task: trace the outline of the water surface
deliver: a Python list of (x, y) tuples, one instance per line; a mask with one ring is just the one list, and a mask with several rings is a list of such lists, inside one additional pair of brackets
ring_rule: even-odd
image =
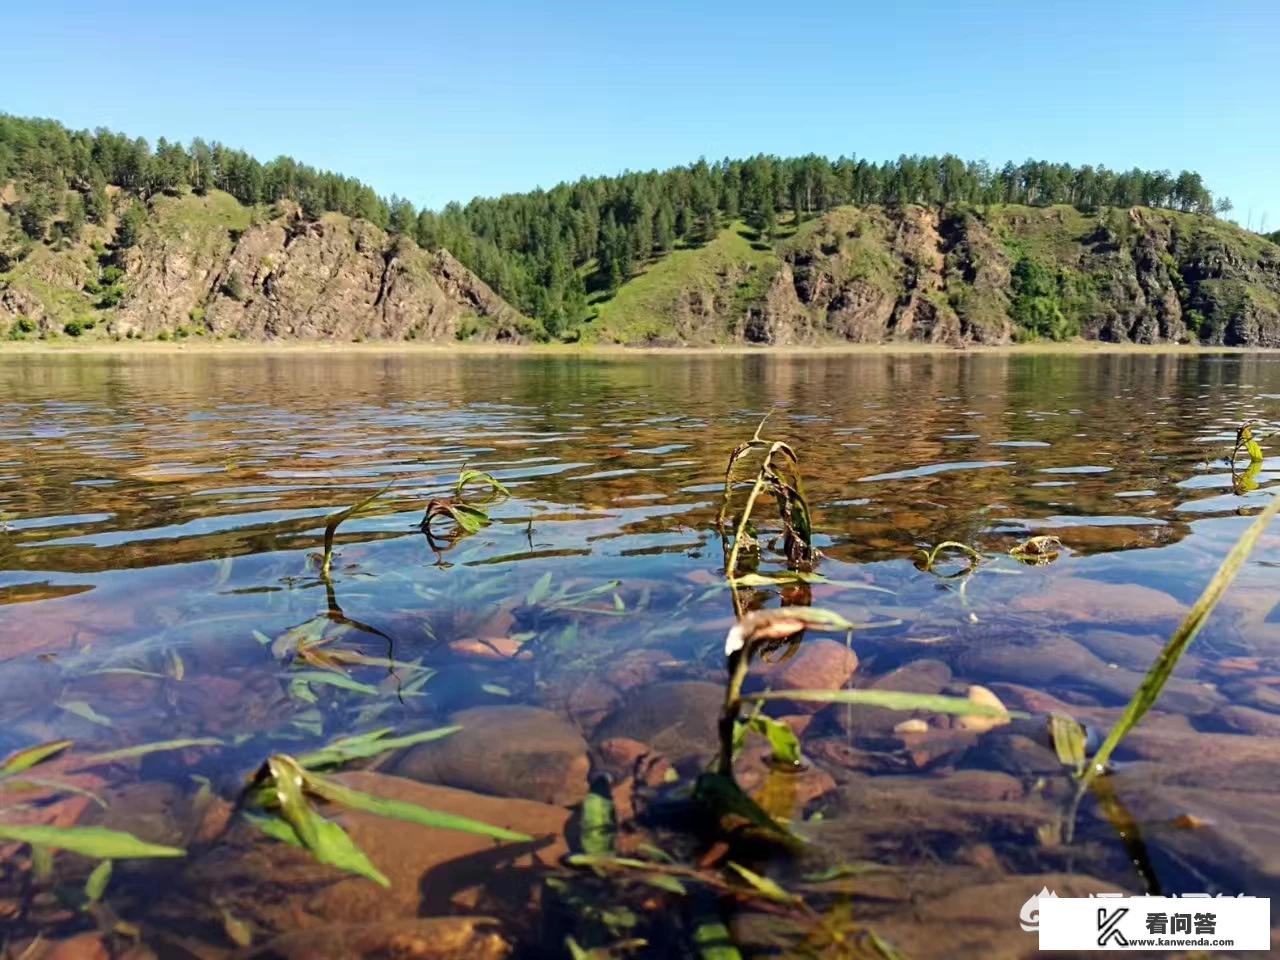
[[(636, 711), (708, 711), (694, 683), (723, 684), (723, 637), (733, 618), (715, 519), (727, 455), (772, 410), (765, 432), (799, 449), (826, 578), (806, 599), (856, 620), (854, 686), (873, 684), (899, 668), (931, 675), (944, 694), (986, 684), (1009, 706), (1037, 716), (1066, 711), (1102, 733), (1280, 473), (1280, 458), (1243, 480), (1223, 462), (1241, 422), (1253, 420), (1264, 439), (1280, 422), (1280, 360), (1264, 355), (630, 357), (299, 355), (0, 357), (0, 754), (65, 736), (76, 744), (52, 772), (102, 797), (107, 813), (81, 795), (0, 796), (0, 821), (101, 822), (192, 851), (181, 864), (120, 866), (106, 902), (161, 956), (218, 956), (235, 950), (226, 916), (251, 926), (256, 944), (291, 926), (353, 920), (298, 891), (206, 825), (209, 794), (230, 802), (268, 754), (297, 755), (340, 736), (388, 726), (403, 734), (442, 725), (478, 707), (477, 730), (523, 705), (555, 713), (578, 732), (592, 773), (630, 784), (616, 741), (666, 738)], [(1016, 923), (1025, 899), (1042, 889), (1280, 894), (1280, 825), (1273, 816), (1280, 765), (1280, 533), (1268, 535), (1184, 661), (1165, 699), (1121, 753), (1107, 802), (1087, 797), (1069, 843), (1060, 826), (1070, 783), (1032, 723), (975, 736), (930, 717), (928, 734), (908, 735), (839, 707), (798, 715), (808, 766), (784, 813), (814, 844), (801, 856), (759, 855), (755, 868), (789, 884), (831, 867), (856, 867), (856, 878), (816, 885), (813, 901), (921, 956), (1020, 955), (1035, 945)], [(517, 891), (433, 861), (430, 874), (458, 897), (412, 893), (367, 919), (484, 913), (527, 955), (562, 956), (567, 933), (585, 941), (644, 936), (657, 957), (685, 938), (708, 903), (591, 879), (568, 894), (553, 855)], [(711, 838), (644, 812), (708, 762), (705, 742), (663, 747), (674, 771), (636, 789), (631, 837), (696, 861)], [(513, 494), (490, 508), (492, 523), (470, 536), (432, 541), (417, 528), (428, 499), (449, 495), (463, 465), (492, 472)], [(0, 884), (17, 935), (64, 936), (102, 922), (21, 892), (14, 852)], [(973, 544), (991, 557), (970, 579), (946, 580), (917, 569), (918, 549), (946, 539)], [(578, 797), (436, 766), (412, 771), (422, 780), (576, 806)], [(747, 951), (788, 936), (783, 920), (721, 898), (718, 907)], [(76, 756), (172, 738), (215, 738), (217, 743), (71, 773)], [(331, 583), (317, 575), (324, 516), (391, 484), (382, 502), (341, 527)], [(302, 663), (285, 637), (298, 626), (367, 662)], [(1006, 550), (1035, 533), (1059, 536), (1064, 551), (1046, 566), (1019, 565)], [(583, 920), (581, 899), (629, 904), (634, 924)], [(775, 777), (748, 747), (744, 786)], [(538, 922), (530, 902), (560, 905)], [(402, 774), (397, 756), (373, 764)], [(335, 876), (317, 866), (307, 885)], [(504, 743), (521, 747), (518, 722)]]

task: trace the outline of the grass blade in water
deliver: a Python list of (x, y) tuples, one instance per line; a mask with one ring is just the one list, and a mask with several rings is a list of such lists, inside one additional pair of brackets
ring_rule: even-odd
[(156, 742), (90, 755), (80, 759), (73, 764), (71, 769), (78, 770), (97, 765), (142, 757), (152, 754), (194, 747), (213, 746), (223, 746), (223, 741), (216, 738), (190, 738)]
[(306, 774), (306, 787), (315, 794), (335, 803), (374, 814), (427, 826), (481, 835), (505, 841), (527, 842), (533, 838), (527, 835), (464, 817), (432, 810), (407, 802), (391, 800), (360, 792), (313, 774)]
[(61, 753), (73, 745), (73, 741), (68, 739), (33, 746), (16, 752), (9, 756), (0, 766), (0, 778), (5, 777), (24, 771)]
[(853, 690), (791, 690), (767, 691), (742, 695), (740, 699), (745, 702), (764, 702), (778, 700), (825, 703), (860, 704), (904, 711), (925, 711), (947, 714), (1006, 718), (1024, 716), (963, 698), (863, 689)]
[(182, 857), (187, 853), (184, 849), (148, 843), (130, 834), (99, 827), (76, 826), (64, 827), (41, 825), (0, 825), (0, 840), (11, 840), (32, 845), (59, 849), (98, 859), (131, 859)]
[(1142, 681), (1121, 718), (1092, 759), (1083, 776), (1083, 783), (1087, 785), (1104, 769), (1115, 749), (1157, 700), (1182, 655), (1193, 640), (1255, 546), (1264, 531), (1280, 510), (1279, 494), (1259, 514), (1228, 554), (1208, 585), (1168, 642)]
[(394, 738), (385, 738), (391, 727), (355, 737), (339, 739), (317, 750), (297, 758), (298, 764), (306, 770), (336, 766), (353, 760), (369, 758), (393, 750), (443, 738), (459, 731), (462, 727), (454, 725), (429, 730)]

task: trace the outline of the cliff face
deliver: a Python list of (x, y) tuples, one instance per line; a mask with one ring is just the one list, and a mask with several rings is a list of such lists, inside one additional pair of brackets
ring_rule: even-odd
[[(794, 227), (786, 224), (766, 243), (736, 222), (702, 247), (680, 249), (652, 262), (597, 307), (598, 315), (580, 328), (584, 341), (630, 344), (811, 344), (905, 340), (954, 345), (1072, 337), (1136, 343), (1197, 342), (1216, 345), (1280, 347), (1280, 247), (1268, 239), (1209, 217), (1142, 208), (1082, 212), (1068, 206), (941, 209), (908, 205), (900, 207), (837, 208)], [(107, 248), (115, 225), (89, 226), (80, 243), (38, 244), (0, 264), (0, 336), (75, 335), (153, 338), (196, 335), (251, 339), (483, 341), (519, 342), (541, 338), (541, 325), (521, 315), (446, 251), (428, 252), (362, 221), (330, 213), (313, 222), (288, 203), (269, 212), (243, 207), (227, 194), (154, 198), (136, 244), (115, 255)]]
[[(101, 326), (108, 334), (124, 338), (199, 335), (249, 339), (359, 340), (364, 339), (451, 341), (459, 339), (517, 342), (536, 337), (539, 325), (518, 313), (446, 251), (429, 252), (365, 222), (330, 213), (317, 222), (304, 219), (296, 207), (283, 204), (274, 217), (258, 219), (227, 196), (159, 198), (137, 243), (120, 253), (117, 302), (104, 309), (95, 286), (100, 267), (91, 251), (73, 247), (57, 251), (42, 249), (29, 268), (0, 295), (0, 318), (24, 316), (46, 330), (60, 332), (69, 320)], [(62, 290), (60, 302), (42, 295), (50, 289)]]
[[(636, 342), (637, 332), (656, 330), (649, 342), (796, 344), (906, 340), (945, 344), (1004, 343), (1018, 339), (1082, 337), (1117, 342), (1280, 346), (1280, 246), (1226, 222), (1164, 210), (1141, 208), (1084, 213), (1069, 207), (1003, 206), (963, 210), (909, 207), (838, 208), (791, 229), (783, 227), (773, 245), (751, 242), (752, 234), (736, 224), (700, 250), (679, 251), (666, 259), (684, 258), (678, 271), (662, 260), (625, 285), (588, 328), (588, 340)], [(663, 328), (659, 322), (664, 312), (676, 321)]]

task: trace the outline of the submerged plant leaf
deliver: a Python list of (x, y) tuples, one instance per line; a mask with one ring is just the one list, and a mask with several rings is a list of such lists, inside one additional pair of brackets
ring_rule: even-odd
[(311, 809), (304, 795), (305, 773), (292, 758), (282, 755), (272, 755), (265, 764), (281, 817), (294, 834), (299, 844), (307, 849), (319, 861), (370, 879), (384, 887), (390, 887), (390, 881), (379, 871), (339, 825), (321, 817)]
[(358, 791), (314, 774), (304, 774), (305, 784), (307, 790), (325, 799), (350, 808), (421, 825), (486, 836), (505, 841), (526, 842), (533, 838), (527, 835), (469, 818), (428, 809), (412, 803), (384, 798)]
[(804, 702), (858, 704), (904, 711), (925, 711), (963, 716), (967, 715), (1004, 718), (1026, 716), (963, 698), (869, 689), (841, 690), (786, 690), (766, 691), (741, 695), (743, 702), (762, 702), (778, 700), (787, 700)]
[(92, 766), (138, 758), (152, 754), (194, 747), (219, 746), (223, 745), (223, 741), (217, 738), (207, 737), (159, 741), (86, 756), (75, 761), (72, 769), (78, 770)]
[(90, 903), (95, 903), (101, 900), (112, 875), (113, 865), (112, 860), (107, 859), (98, 864), (87, 879), (84, 888), (85, 899)]
[(609, 855), (614, 853), (617, 824), (614, 804), (606, 792), (591, 789), (583, 800), (580, 831), (582, 851), (589, 855)]
[(748, 720), (749, 728), (766, 737), (770, 745), (774, 761), (790, 767), (798, 767), (802, 761), (801, 748), (798, 738), (789, 726), (762, 714), (757, 714)]
[(1086, 761), (1086, 734), (1084, 728), (1072, 718), (1054, 714), (1049, 717), (1050, 736), (1057, 756), (1061, 763), (1078, 775), (1083, 772)]
[(367, 507), (384, 494), (394, 485), (394, 479), (372, 494), (345, 509), (327, 517), (325, 523), (321, 575), (326, 578), (330, 575), (335, 537), (338, 528), (341, 524)]
[(705, 772), (696, 779), (693, 796), (719, 818), (729, 817), (741, 820), (775, 840), (793, 848), (803, 846), (803, 841), (771, 816), (744, 792), (732, 777), (716, 772)]
[(733, 861), (729, 861), (727, 866), (745, 880), (759, 893), (768, 899), (782, 904), (794, 904), (799, 902), (799, 898), (786, 892), (782, 887), (772, 880), (754, 872)]
[(356, 736), (340, 738), (321, 748), (296, 758), (299, 765), (307, 770), (335, 766), (354, 760), (368, 758), (390, 751), (443, 738), (461, 730), (460, 726), (452, 725), (397, 737), (385, 737), (394, 728), (385, 728)]
[(57, 703), (60, 708), (72, 714), (97, 725), (110, 727), (114, 725), (111, 719), (97, 712), (86, 702), (80, 701)]
[(1114, 750), (1157, 700), (1184, 652), (1194, 639), (1270, 523), (1280, 511), (1280, 495), (1276, 495), (1256, 517), (1227, 555), (1209, 583), (1169, 640), (1138, 687), (1122, 715), (1084, 771), (1083, 784), (1089, 784), (1104, 770)]
[(58, 755), (73, 745), (74, 741), (67, 739), (32, 746), (18, 751), (6, 758), (0, 766), (0, 779), (26, 770)]
[(0, 838), (42, 847), (55, 848), (97, 859), (129, 859), (183, 857), (187, 852), (179, 848), (148, 843), (128, 833), (98, 827), (84, 826), (12, 825), (0, 824)]
[(704, 914), (697, 919), (693, 934), (693, 943), (700, 960), (742, 960), (742, 956), (735, 943), (727, 927), (718, 915)]
[(297, 672), (288, 676), (293, 682), (314, 683), (331, 686), (338, 688), (371, 696), (380, 695), (377, 687), (357, 681), (341, 673), (320, 670)]
[(535, 583), (528, 593), (525, 600), (526, 605), (531, 606), (535, 606), (543, 600), (549, 595), (553, 580), (552, 571), (546, 571)]

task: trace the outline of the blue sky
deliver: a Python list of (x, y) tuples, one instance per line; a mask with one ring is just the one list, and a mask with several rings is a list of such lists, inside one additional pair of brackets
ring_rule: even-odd
[(998, 2), (772, 2), (519, 3), (464, 0), (448, 3), (226, 2), (184, 5), (148, 0), (105, 4), (50, 1), (10, 5), (0, 66), (0, 111), (54, 117), (74, 127), (108, 126), (137, 136), (217, 139), (268, 159), (281, 153), (359, 177), (385, 193), (399, 193), (422, 205), (550, 185), (564, 179), (762, 152), (849, 154), (880, 160), (906, 153), (955, 153), (967, 159), (1046, 159), (1200, 171), (1215, 193), (1233, 198), (1235, 218), (1280, 229), (1280, 6), (1278, 0)]

